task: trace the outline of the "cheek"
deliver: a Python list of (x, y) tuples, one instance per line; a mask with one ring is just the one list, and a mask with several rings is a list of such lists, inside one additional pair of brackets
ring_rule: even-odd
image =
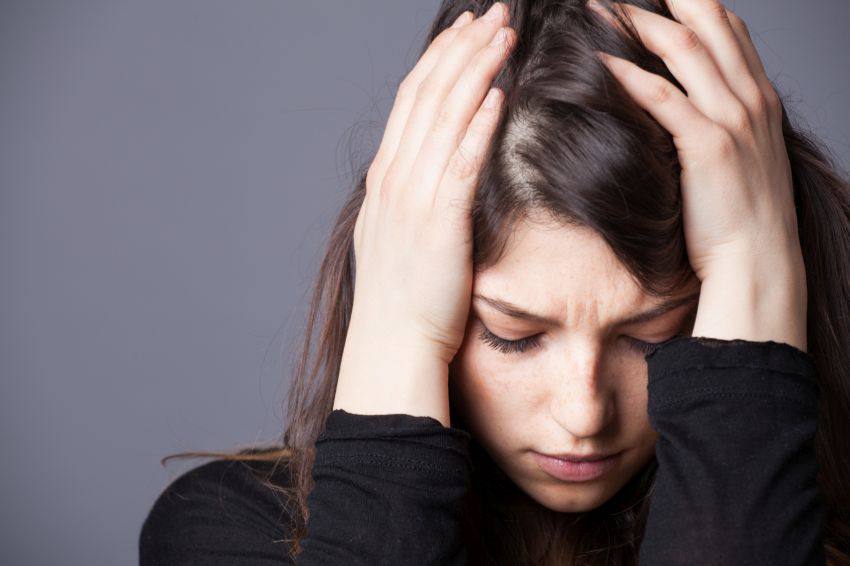
[(524, 364), (508, 361), (506, 357), (488, 347), (468, 332), (468, 337), (461, 346), (450, 367), (451, 402), (472, 434), (480, 438), (501, 438), (507, 440), (511, 432), (517, 430), (516, 421), (527, 421), (534, 410), (533, 393), (522, 386), (522, 375), (530, 371)]
[(623, 358), (617, 367), (613, 368), (613, 375), (620, 376), (616, 381), (617, 395), (617, 416), (619, 423), (619, 434), (625, 441), (625, 445), (632, 450), (632, 467), (640, 467), (652, 456), (658, 435), (650, 425), (647, 411), (648, 389), (647, 391), (648, 378), (646, 362), (639, 357)]
[(615, 389), (618, 431), (621, 436), (631, 439), (638, 443), (652, 431), (648, 421), (647, 408), (648, 393), (647, 388), (648, 380), (646, 362), (638, 356), (624, 355), (615, 360), (612, 366), (605, 370), (612, 380), (611, 387)]
[(645, 416), (647, 400), (647, 380), (646, 363), (636, 356), (623, 356), (607, 371), (613, 380), (612, 387), (616, 388), (617, 396), (617, 411), (628, 423)]

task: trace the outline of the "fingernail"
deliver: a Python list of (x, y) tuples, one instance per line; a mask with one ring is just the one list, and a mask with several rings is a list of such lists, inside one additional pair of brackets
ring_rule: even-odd
[(502, 17), (502, 11), (501, 2), (496, 2), (490, 7), (483, 17), (483, 19), (490, 20), (500, 20)]
[(452, 28), (456, 28), (461, 27), (467, 23), (469, 18), (468, 16), (471, 14), (468, 10), (459, 15), (451, 26)]

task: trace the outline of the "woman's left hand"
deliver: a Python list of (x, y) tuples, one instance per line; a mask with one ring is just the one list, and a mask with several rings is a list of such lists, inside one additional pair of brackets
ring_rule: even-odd
[[(752, 297), (768, 289), (793, 312), (773, 330), (763, 328), (763, 321), (749, 320), (745, 328), (712, 329), (717, 338), (777, 339), (805, 349), (805, 277), (794, 203), (791, 170), (782, 130), (782, 108), (777, 93), (773, 89), (743, 21), (716, 0), (666, 0), (676, 21), (632, 5), (614, 1), (613, 8), (627, 13), (645, 46), (663, 60), (672, 74), (687, 91), (686, 95), (669, 81), (622, 58), (599, 52), (600, 58), (635, 101), (672, 134), (682, 168), (681, 185), (684, 230), (689, 261), (705, 292), (708, 281), (724, 288), (723, 294), (739, 292)], [(592, 2), (587, 5), (616, 25), (612, 15)], [(739, 280), (748, 288), (733, 289)], [(746, 305), (753, 314), (758, 310), (755, 305)], [(765, 317), (772, 309), (762, 308)]]

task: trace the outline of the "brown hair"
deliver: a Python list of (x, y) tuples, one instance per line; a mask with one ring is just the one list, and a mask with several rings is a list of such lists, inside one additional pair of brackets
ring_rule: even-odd
[[(638, 106), (594, 56), (594, 49), (624, 57), (680, 86), (662, 60), (644, 47), (627, 18), (620, 21), (629, 34), (619, 33), (584, 6), (584, 0), (506, 0), (519, 41), (493, 84), (505, 92), (505, 109), (480, 177), (473, 210), (473, 264), (477, 272), (499, 260), (515, 222), (541, 212), (556, 221), (590, 227), (598, 232), (645, 291), (658, 296), (671, 292), (693, 276), (685, 249), (679, 188), (680, 167), (671, 135)], [(794, 197), (808, 286), (808, 347), (824, 395), (815, 445), (820, 471), (818, 483), (826, 505), (825, 548), (830, 564), (850, 563), (850, 452), (842, 435), (850, 431), (850, 325), (850, 187), (816, 137), (793, 125), (783, 104), (782, 128), (792, 167)], [(530, 500), (490, 460), (474, 439), (471, 448), (474, 466), (466, 528), (471, 562), (482, 564), (636, 564), (657, 465), (654, 459), (610, 500), (588, 513), (555, 513)], [(365, 193), (365, 174), (371, 159), (356, 172), (356, 182), (336, 220), (312, 292), (305, 333), (288, 394), (285, 432), (277, 448), (251, 448), (234, 453), (186, 452), (165, 457), (209, 456), (242, 461), (265, 460), (287, 468), (292, 485), (267, 484), (284, 495), (291, 514), (290, 552), (297, 554), (305, 530), (315, 442), (332, 408), (337, 376), (352, 305), (355, 273), (352, 231)], [(465, 9), (480, 16), (493, 1), (443, 0), (422, 50)], [(627, 0), (646, 9), (672, 18), (663, 0)], [(453, 426), (461, 426), (463, 415), (452, 415)]]

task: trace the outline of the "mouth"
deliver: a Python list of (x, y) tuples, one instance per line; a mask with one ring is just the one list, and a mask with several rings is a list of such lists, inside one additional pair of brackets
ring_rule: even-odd
[(594, 480), (609, 472), (618, 464), (622, 451), (608, 456), (596, 459), (582, 459), (577, 461), (547, 455), (537, 452), (532, 452), (533, 457), (540, 468), (551, 476), (562, 481), (573, 482), (581, 482)]

